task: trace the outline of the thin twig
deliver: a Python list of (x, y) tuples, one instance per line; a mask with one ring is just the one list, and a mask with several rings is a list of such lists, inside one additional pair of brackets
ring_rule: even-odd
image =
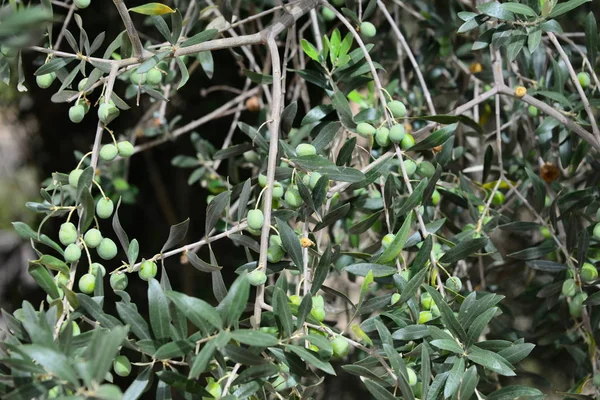
[(114, 3), (125, 26), (128, 36), (132, 44), (133, 54), (136, 59), (141, 60), (143, 56), (143, 47), (137, 31), (134, 25), (128, 10), (126, 6), (122, 0), (113, 0), (113, 4)]

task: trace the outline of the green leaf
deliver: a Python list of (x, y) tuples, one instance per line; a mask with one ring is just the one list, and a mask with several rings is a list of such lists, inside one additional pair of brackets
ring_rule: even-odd
[(189, 218), (184, 221), (178, 224), (171, 226), (170, 229), (169, 235), (167, 240), (161, 249), (161, 253), (165, 252), (165, 251), (170, 249), (181, 242), (182, 242), (186, 235), (188, 230), (190, 220)]
[(170, 338), (170, 317), (168, 301), (159, 283), (156, 279), (151, 279), (148, 284), (149, 314), (150, 322), (155, 338), (159, 340)]
[(495, 353), (490, 351), (481, 349), (476, 346), (471, 346), (468, 350), (467, 358), (472, 361), (492, 371), (504, 376), (514, 376), (516, 375), (511, 364), (502, 357)]
[(291, 310), (288, 303), (288, 299), (284, 291), (278, 287), (275, 287), (273, 293), (273, 312), (281, 327), (282, 331), (283, 337), (290, 337), (294, 330), (292, 314)]
[(365, 179), (365, 175), (361, 172), (353, 168), (347, 167), (337, 166), (326, 158), (319, 155), (314, 155), (310, 156), (304, 156), (290, 159), (292, 162), (299, 167), (311, 171), (317, 171), (323, 175), (327, 174), (330, 179), (336, 181), (350, 182), (352, 183), (361, 181)]
[(363, 379), (363, 383), (364, 383), (367, 389), (373, 396), (377, 400), (393, 400), (397, 398), (387, 390), (381, 385), (373, 380), (367, 379)]
[(317, 357), (317, 355), (311, 351), (299, 346), (293, 345), (285, 345), (286, 349), (294, 353), (301, 358), (307, 363), (331, 375), (336, 375), (334, 370), (330, 363), (323, 361)]
[(469, 346), (476, 343), (484, 329), (496, 314), (497, 312), (497, 308), (493, 307), (480, 314), (468, 328), (468, 339), (465, 345)]
[(181, 312), (196, 326), (202, 329), (206, 329), (206, 324), (203, 322), (207, 322), (216, 329), (220, 330), (223, 326), (223, 322), (220, 315), (213, 306), (202, 300), (197, 298), (188, 296), (182, 293), (171, 291), (167, 291), (166, 294), (167, 298), (173, 302), (177, 308)]
[(399, 304), (403, 304), (415, 295), (418, 289), (423, 283), (428, 272), (428, 268), (422, 268), (418, 273), (414, 275), (406, 285), (404, 289), (401, 294), (401, 296), (398, 302)]
[(489, 239), (482, 237), (482, 238), (470, 239), (460, 242), (454, 247), (447, 252), (442, 257), (439, 261), (443, 263), (451, 264), (456, 262), (469, 256), (486, 245)]
[(430, 335), (429, 330), (427, 325), (411, 325), (400, 329), (396, 331), (392, 334), (393, 339), (398, 340), (407, 341), (421, 339)]
[(596, 60), (598, 52), (598, 30), (596, 17), (592, 11), (586, 16), (585, 25), (585, 36), (586, 40), (587, 56), (589, 61), (592, 66), (596, 65)]
[(459, 392), (462, 398), (470, 399), (472, 396), (479, 381), (479, 378), (476, 365), (473, 365), (467, 369), (463, 376)]
[(116, 327), (109, 331), (97, 329), (95, 330), (85, 354), (84, 359), (88, 360), (87, 365), (88, 371), (91, 379), (100, 382), (104, 381), (106, 375), (112, 366), (112, 364), (120, 348), (127, 337), (128, 327)]
[(247, 304), (250, 290), (250, 284), (248, 281), (246, 272), (237, 278), (231, 286), (226, 296), (217, 308), (221, 314), (224, 326), (230, 327), (237, 323)]
[(205, 235), (208, 236), (211, 231), (222, 216), (223, 213), (229, 204), (231, 194), (230, 190), (219, 194), (213, 198), (213, 199), (207, 207), (205, 225)]
[(213, 39), (218, 33), (218, 29), (208, 29), (195, 35), (182, 42), (181, 45), (182, 48), (194, 45), (208, 41)]
[(534, 388), (522, 386), (507, 386), (495, 392), (494, 392), (487, 396), (487, 400), (509, 400), (520, 399), (530, 397), (538, 397), (543, 398), (544, 394), (539, 390)]
[(217, 347), (217, 343), (216, 339), (211, 339), (213, 340), (208, 341), (194, 359), (188, 377), (190, 379), (197, 379), (207, 368), (209, 363), (213, 357)]
[[(314, 123), (320, 121), (334, 110), (333, 106), (329, 104), (321, 104), (311, 109), (303, 118), (300, 125), (305, 125)], [(328, 125), (337, 125), (339, 130), (341, 126), (339, 122), (329, 122)], [(315, 141), (314, 140), (312, 143), (316, 148)], [(321, 151), (318, 148), (317, 151)]]
[(116, 308), (120, 318), (127, 324), (129, 325), (132, 332), (140, 339), (152, 339), (148, 325), (146, 321), (139, 313), (136, 308), (134, 304), (130, 303), (116, 302)]
[(440, 311), (442, 321), (445, 327), (447, 328), (464, 343), (467, 339), (467, 335), (463, 327), (454, 314), (451, 308), (444, 300), (435, 288), (430, 286), (426, 285), (425, 288), (428, 293), (432, 296), (433, 300), (438, 307)]
[(241, 343), (251, 346), (262, 347), (266, 347), (275, 346), (279, 344), (279, 340), (272, 335), (255, 330), (242, 329), (230, 332), (233, 339)]
[(479, 123), (468, 117), (464, 115), (447, 115), (437, 114), (439, 115), (419, 116), (418, 119), (424, 119), (430, 121), (436, 122), (447, 125), (455, 123), (460, 122), (472, 128), (478, 133), (483, 134), (483, 129)]
[(492, 1), (480, 5), (476, 7), (484, 14), (501, 20), (512, 21), (514, 20), (514, 16), (512, 12), (505, 10), (503, 6), (497, 1)]
[(58, 289), (54, 280), (47, 268), (37, 263), (29, 262), (28, 272), (35, 281), (51, 298), (55, 299), (59, 298), (59, 294)]
[(192, 351), (195, 347), (194, 343), (187, 340), (177, 340), (172, 342), (169, 342), (157, 349), (153, 357), (158, 360), (165, 360), (182, 357)]
[(513, 364), (517, 363), (521, 361), (528, 356), (535, 346), (534, 344), (530, 343), (519, 343), (501, 350), (497, 353), (509, 362), (509, 363)]
[(410, 149), (413, 151), (417, 151), (428, 150), (434, 147), (444, 144), (450, 137), (454, 135), (458, 125), (455, 122), (454, 124), (448, 125), (441, 129), (435, 131), (424, 140), (418, 143)]
[(399, 216), (403, 216), (411, 210), (415, 208), (415, 207), (423, 202), (423, 194), (428, 185), (428, 179), (424, 177), (414, 190), (412, 194), (408, 198), (402, 205), (395, 215)]
[(556, 273), (554, 272), (559, 272), (567, 269), (568, 267), (566, 265), (558, 263), (553, 261), (543, 260), (536, 260), (532, 261), (527, 261), (526, 264), (529, 268), (542, 271)]
[(550, 18), (555, 18), (572, 10), (580, 6), (585, 3), (593, 1), (591, 0), (572, 0), (557, 4), (552, 10), (548, 16)]
[(214, 62), (212, 52), (208, 51), (204, 51), (197, 54), (197, 59), (206, 75), (210, 79), (212, 79), (214, 74)]
[(319, 52), (318, 51), (311, 43), (304, 39), (302, 39), (301, 42), (301, 46), (306, 55), (307, 55), (316, 62), (321, 63), (320, 56)]
[(524, 4), (517, 3), (515, 2), (508, 2), (501, 5), (504, 10), (517, 14), (519, 14), (531, 17), (537, 17), (537, 15), (535, 11), (530, 7)]
[(152, 367), (148, 366), (142, 370), (131, 385), (127, 389), (123, 395), (123, 400), (136, 400), (140, 398), (144, 392), (149, 383), (151, 379), (152, 371)]
[(243, 72), (245, 76), (249, 78), (252, 82), (259, 84), (268, 85), (273, 83), (273, 76), (260, 73), (258, 73), (247, 69), (243, 69)]
[(356, 264), (353, 264), (343, 268), (348, 272), (358, 276), (366, 276), (370, 271), (373, 275), (373, 277), (379, 278), (393, 275), (393, 274), (397, 273), (397, 268), (388, 266), (371, 263), (360, 263)]
[(79, 384), (76, 372), (69, 363), (69, 360), (66, 355), (53, 349), (35, 344), (30, 344), (19, 347), (21, 350), (37, 363), (50, 373), (68, 382), (73, 385), (78, 386)]
[(386, 264), (394, 261), (398, 256), (402, 250), (409, 236), (410, 231), (412, 222), (412, 213), (410, 213), (399, 230), (396, 234), (394, 239), (390, 245), (383, 251), (382, 255), (378, 258), (377, 262), (382, 264)]
[(537, 246), (529, 248), (509, 254), (508, 253), (508, 257), (514, 258), (527, 261), (537, 259), (546, 255), (556, 249), (556, 244), (550, 238)]
[(350, 129), (353, 129), (357, 126), (353, 119), (352, 111), (349, 104), (347, 97), (339, 90), (336, 87), (333, 94), (331, 97), (331, 101), (339, 116), (341, 121), (344, 126)]
[[(238, 376), (234, 381), (234, 385), (244, 384), (245, 383), (262, 378), (265, 378), (276, 375), (279, 371), (279, 366), (272, 364), (264, 364), (260, 365), (252, 366), (246, 369), (241, 373)], [(226, 398), (222, 397), (224, 399)]]
[(288, 223), (277, 218), (276, 219), (277, 225), (280, 235), (282, 241), (283, 247), (286, 251), (298, 269), (298, 270), (303, 271), (304, 267), (302, 249), (300, 242), (298, 237), (294, 231), (288, 224)]
[(161, 15), (173, 13), (176, 11), (166, 5), (159, 3), (154, 2), (152, 3), (147, 3), (143, 5), (135, 7), (129, 9), (130, 12), (134, 12), (140, 14), (152, 16), (156, 16)]
[(122, 326), (121, 322), (116, 318), (111, 315), (104, 313), (98, 303), (88, 296), (78, 292), (77, 297), (81, 305), (92, 318), (93, 319), (101, 324), (101, 326), (111, 329), (115, 327)]

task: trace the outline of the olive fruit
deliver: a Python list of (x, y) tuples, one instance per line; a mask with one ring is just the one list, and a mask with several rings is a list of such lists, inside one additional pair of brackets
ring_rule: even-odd
[(157, 264), (154, 262), (150, 260), (147, 260), (143, 261), (138, 272), (139, 277), (143, 280), (148, 281), (149, 281), (155, 277), (157, 273)]
[(296, 208), (301, 206), (302, 204), (302, 199), (298, 190), (296, 187), (288, 187), (285, 194), (284, 199), (287, 205), (292, 208)]
[(401, 143), (403, 140), (406, 134), (405, 127), (401, 124), (395, 124), (390, 130), (389, 136), (389, 140), (393, 143)]
[(50, 73), (36, 76), (36, 82), (39, 87), (43, 89), (45, 89), (51, 86), (57, 75), (53, 72)]
[(400, 145), (403, 150), (407, 150), (411, 148), (415, 145), (415, 140), (412, 135), (408, 134), (406, 134), (402, 140), (400, 144)]
[(503, 193), (499, 191), (496, 191), (492, 199), (492, 204), (496, 206), (500, 206), (504, 203), (505, 199), (505, 197)]
[(92, 228), (85, 233), (84, 237), (84, 241), (87, 247), (90, 248), (96, 248), (100, 243), (102, 239), (102, 237), (101, 233), (98, 229)]
[(461, 291), (462, 289), (462, 284), (461, 280), (457, 277), (451, 277), (446, 280), (445, 286), (449, 289), (457, 293)]
[(577, 76), (578, 80), (582, 87), (582, 88), (586, 88), (590, 86), (591, 82), (591, 80), (590, 75), (586, 72), (581, 72), (577, 74)]
[(584, 292), (579, 292), (581, 293), (578, 293), (574, 296), (569, 304), (569, 310), (570, 314), (573, 318), (577, 318), (581, 317), (583, 308), (583, 302), (587, 299), (588, 295)]
[(433, 206), (437, 206), (439, 203), (441, 199), (441, 197), (440, 193), (436, 190), (433, 191), (431, 199), (432, 203)]
[(412, 176), (416, 171), (417, 170), (417, 166), (415, 162), (413, 160), (407, 159), (403, 161), (404, 167), (405, 170), (408, 176)]
[(68, 245), (76, 242), (77, 238), (77, 228), (73, 223), (69, 222), (64, 222), (66, 223), (61, 224), (59, 231), (59, 238), (60, 242), (64, 245)]
[(536, 117), (539, 115), (539, 111), (535, 106), (531, 105), (530, 105), (527, 110), (529, 115), (532, 117)]
[(134, 154), (134, 146), (128, 141), (121, 141), (117, 143), (117, 147), (118, 155), (124, 158), (130, 157), (130, 156)]
[(79, 279), (78, 285), (79, 289), (82, 293), (89, 294), (93, 293), (94, 291), (96, 278), (93, 274), (89, 273), (84, 275)]
[(433, 318), (432, 312), (430, 311), (421, 311), (419, 314), (419, 319), (418, 323), (420, 324), (424, 324), (432, 320)]
[(282, 241), (280, 236), (278, 235), (271, 235), (269, 238), (269, 245), (272, 246), (282, 246)]
[(302, 298), (298, 295), (290, 295), (289, 298), (289, 302), (294, 305), (298, 306), (301, 304)]
[(258, 230), (261, 229), (264, 223), (264, 216), (261, 210), (257, 209), (254, 209), (249, 211), (248, 212), (247, 218), (248, 226), (252, 229)]
[(367, 138), (372, 137), (376, 132), (377, 131), (375, 127), (368, 123), (362, 122), (357, 125), (357, 133), (361, 136)]
[(89, 269), (90, 273), (96, 276), (100, 273), (101, 275), (101, 277), (104, 277), (106, 274), (106, 270), (105, 268), (102, 264), (98, 263), (92, 263)]
[(375, 135), (375, 140), (379, 146), (384, 147), (385, 147), (389, 146), (391, 142), (389, 138), (390, 131), (389, 129), (385, 127), (380, 127), (377, 131)]
[(267, 176), (263, 174), (259, 174), (258, 178), (258, 182), (260, 186), (264, 188), (267, 184)]
[(422, 176), (427, 178), (431, 178), (434, 174), (436, 169), (432, 163), (428, 161), (422, 161), (418, 166), (418, 173)]
[(336, 17), (335, 13), (331, 10), (326, 7), (322, 7), (320, 12), (323, 17), (326, 21), (333, 21)]
[(406, 106), (402, 102), (395, 100), (394, 100), (389, 103), (388, 102), (388, 107), (395, 119), (396, 118), (404, 118), (406, 115)]
[(108, 124), (118, 116), (120, 112), (118, 108), (114, 105), (109, 103), (101, 103), (98, 109), (98, 116), (101, 122), (105, 124)]
[(278, 245), (272, 245), (268, 247), (267, 252), (267, 260), (271, 263), (276, 263), (280, 262), (283, 258), (285, 254), (285, 253), (282, 247)]
[(584, 263), (581, 269), (580, 274), (582, 280), (587, 283), (590, 283), (594, 281), (598, 278), (598, 272), (594, 265), (593, 265), (589, 263)]
[(367, 38), (371, 38), (375, 36), (377, 32), (375, 26), (371, 23), (367, 21), (360, 23), (360, 32), (363, 36)]
[(381, 243), (383, 248), (386, 249), (388, 248), (395, 239), (395, 235), (390, 233), (384, 236)]
[(85, 110), (84, 106), (80, 104), (77, 104), (69, 108), (69, 119), (74, 123), (80, 123), (83, 119), (85, 115)]
[(86, 8), (90, 5), (91, 1), (92, 0), (74, 0), (74, 5), (79, 9), (84, 9)]
[(279, 199), (283, 197), (284, 193), (284, 190), (282, 185), (278, 182), (274, 182), (273, 184), (272, 193), (273, 198)]
[(81, 250), (77, 244), (73, 243), (68, 245), (64, 252), (64, 258), (66, 262), (71, 263), (79, 260), (81, 256)]
[(68, 283), (70, 279), (68, 275), (63, 273), (64, 272), (60, 272), (55, 276), (55, 280), (56, 284), (59, 288), (62, 286), (66, 286)]
[(100, 257), (105, 260), (109, 260), (113, 259), (116, 255), (118, 251), (117, 247), (113, 240), (109, 238), (103, 238), (97, 248), (97, 252)]
[(543, 237), (546, 238), (550, 238), (552, 236), (551, 231), (548, 229), (549, 228), (544, 226), (540, 228), (540, 232)]
[(259, 160), (259, 155), (255, 151), (251, 150), (243, 153), (243, 156), (246, 161), (250, 163), (257, 163)]
[(54, 298), (52, 297), (48, 294), (46, 297), (46, 302), (49, 304), (56, 300), (58, 300), (62, 299), (64, 295), (64, 291), (63, 290), (59, 288), (58, 291), (58, 297)]
[(88, 79), (86, 78), (84, 78), (80, 80), (77, 87), (78, 89), (78, 91), (83, 91), (86, 85), (87, 85)]
[(127, 275), (123, 274), (119, 274), (113, 273), (110, 277), (110, 286), (111, 286), (113, 290), (124, 290), (127, 288), (128, 284), (128, 279)]
[[(222, 397), (222, 389), (218, 382), (214, 381), (210, 381), (206, 387), (205, 388), (205, 389), (214, 399), (218, 399)], [(203, 400), (208, 400), (211, 398), (203, 398)]]
[(104, 219), (110, 218), (114, 210), (114, 205), (111, 199), (105, 197), (100, 199), (99, 200), (96, 205), (96, 213), (99, 218)]
[(421, 298), (420, 300), (422, 305), (424, 309), (429, 310), (433, 307), (431, 306), (435, 304), (430, 294), (426, 292), (421, 294)]
[(313, 296), (312, 298), (312, 302), (313, 308), (324, 308), (324, 300), (322, 296)]
[(323, 307), (317, 307), (313, 306), (313, 307), (311, 310), (311, 314), (317, 321), (322, 322), (324, 321), (326, 317), (326, 313)]
[(253, 286), (259, 286), (265, 284), (267, 277), (265, 273), (262, 269), (256, 269), (252, 271), (247, 275), (248, 282)]
[(79, 169), (75, 169), (70, 172), (68, 178), (69, 185), (73, 187), (73, 188), (77, 188), (78, 182), (83, 170)]
[(161, 83), (162, 79), (162, 72), (156, 68), (152, 68), (151, 70), (147, 72), (146, 77), (146, 81), (151, 85), (157, 85)]
[(131, 364), (129, 360), (126, 356), (120, 355), (115, 358), (115, 359), (113, 363), (113, 368), (115, 373), (119, 376), (124, 377), (128, 376), (131, 372), (132, 368)]
[(332, 349), (333, 349), (333, 353), (335, 356), (342, 357), (348, 355), (349, 351), (350, 348), (349, 343), (343, 336), (337, 336), (336, 338), (331, 341)]
[(110, 161), (114, 160), (118, 154), (118, 148), (113, 144), (107, 144), (102, 146), (100, 150), (99, 155), (102, 160), (107, 162)]
[(417, 376), (415, 372), (412, 368), (407, 368), (406, 371), (407, 369), (408, 384), (411, 386), (415, 386), (417, 383)]
[(308, 156), (315, 155), (316, 153), (316, 149), (313, 145), (305, 143), (300, 143), (296, 148), (296, 152), (297, 156), (301, 157), (304, 156)]
[(390, 305), (394, 305), (395, 304), (400, 300), (401, 296), (399, 293), (394, 293), (391, 298), (390, 301)]
[(146, 81), (147, 76), (146, 73), (139, 73), (135, 70), (131, 72), (130, 76), (130, 80), (132, 84), (137, 85), (143, 85)]
[(595, 239), (600, 240), (600, 222), (596, 224), (593, 230), (593, 235)]

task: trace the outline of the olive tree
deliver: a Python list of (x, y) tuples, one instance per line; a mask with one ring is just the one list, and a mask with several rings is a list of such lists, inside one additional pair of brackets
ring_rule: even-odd
[[(32, 72), (39, 87), (53, 91), (52, 102), (63, 103), (72, 123), (98, 119), (93, 146), (78, 153), (71, 170), (55, 172), (42, 186), (39, 200), (25, 206), (41, 216), (38, 227), (15, 221), (14, 228), (37, 252), (27, 270), (48, 296), (40, 305), (24, 300), (19, 310), (2, 313), (7, 329), (0, 350), (0, 392), (5, 399), (56, 398), (134, 399), (139, 398), (319, 398), (338, 373), (354, 375), (374, 399), (482, 399), (544, 398), (538, 387), (520, 383), (518, 364), (530, 354), (543, 333), (552, 338), (537, 344), (540, 348), (568, 348), (578, 367), (568, 373), (572, 398), (592, 398), (600, 384), (596, 343), (599, 321), (596, 265), (600, 258), (599, 169), (600, 131), (598, 127), (597, 24), (587, 0), (530, 0), (480, 3), (463, 0), (444, 2), (356, 0), (238, 1), (184, 0), (127, 7), (123, 0), (112, 0), (124, 30), (115, 38), (89, 37), (79, 10), (96, 6), (88, 0), (4, 3), (0, 15), (0, 70), (2, 81), (25, 92)], [(128, 158), (172, 140), (191, 142), (197, 156), (179, 155), (172, 161), (174, 166), (192, 169), (188, 184), (209, 187), (205, 221), (186, 220), (171, 227), (160, 250), (148, 248), (127, 234), (119, 219), (121, 200), (113, 179), (127, 175)], [(213, 52), (227, 49), (246, 80), (227, 103), (185, 122), (168, 103), (196, 72), (218, 80)], [(213, 295), (173, 291), (168, 276), (178, 273), (175, 255), (186, 268), (197, 268), (212, 279)], [(527, 334), (512, 326), (513, 305), (503, 300), (510, 284), (519, 289), (517, 303), (529, 305), (532, 326)], [(225, 266), (210, 244), (221, 240), (246, 253), (246, 264)], [(227, 117), (232, 121), (220, 144), (207, 141), (198, 128), (210, 121)], [(144, 107), (144, 117), (123, 131), (115, 131), (113, 120), (126, 118), (131, 107)], [(147, 298), (134, 298), (127, 293), (128, 280), (147, 280)], [(189, 240), (188, 225), (204, 225), (204, 237)], [(226, 285), (221, 270), (234, 267), (238, 279)], [(22, 63), (24, 53), (37, 55), (38, 67)], [(61, 220), (59, 232), (46, 228), (50, 218)], [(564, 32), (560, 22), (577, 15), (568, 25), (570, 32)], [(148, 302), (147, 316), (136, 305)], [(208, 260), (196, 253), (208, 247)], [(244, 121), (246, 110), (259, 115)], [(506, 239), (517, 243), (507, 252)]]

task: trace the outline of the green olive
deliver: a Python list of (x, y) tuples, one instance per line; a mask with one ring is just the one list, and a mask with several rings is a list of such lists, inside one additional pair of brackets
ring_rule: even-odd
[(77, 244), (73, 243), (67, 246), (64, 252), (64, 258), (67, 263), (71, 263), (79, 260), (81, 256), (81, 250), (80, 248)]
[(390, 129), (389, 138), (392, 143), (401, 143), (403, 140), (406, 134), (405, 127), (401, 124), (396, 124)]
[(503, 193), (499, 191), (496, 191), (494, 194), (492, 201), (492, 204), (496, 206), (500, 206), (504, 203), (505, 199), (505, 197)]
[(51, 86), (53, 82), (56, 78), (56, 74), (53, 72), (50, 73), (36, 76), (36, 82), (37, 84), (40, 88), (45, 89)]
[(110, 284), (114, 291), (115, 290), (121, 290), (121, 291), (126, 289), (128, 285), (128, 279), (127, 275), (123, 274), (112, 273), (110, 277)]
[(531, 105), (529, 105), (527, 110), (529, 115), (532, 117), (536, 117), (539, 115), (539, 111), (535, 106)]
[(143, 261), (138, 272), (139, 277), (143, 280), (148, 281), (152, 280), (156, 275), (158, 270), (157, 265), (156, 263), (150, 260), (147, 260)]
[(462, 289), (462, 281), (457, 277), (451, 277), (446, 280), (445, 286), (449, 289), (457, 293), (461, 291)]
[(593, 230), (593, 237), (598, 240), (600, 240), (600, 222), (596, 224)]
[(79, 9), (84, 9), (86, 8), (90, 5), (91, 1), (92, 0), (74, 0), (74, 5)]
[(360, 28), (359, 29), (362, 36), (367, 38), (371, 38), (375, 36), (377, 32), (376, 28), (375, 27), (371, 22), (365, 21), (360, 24)]
[(317, 321), (322, 322), (324, 321), (326, 317), (326, 313), (323, 307), (315, 307), (313, 304), (313, 308), (311, 310), (311, 314)]
[(300, 143), (296, 148), (296, 152), (297, 156), (301, 157), (306, 156), (316, 155), (316, 149), (313, 145), (305, 143)]
[(92, 228), (85, 233), (84, 237), (84, 241), (87, 247), (90, 248), (96, 248), (100, 243), (102, 239), (102, 237), (101, 233), (98, 229)]
[(401, 296), (399, 293), (394, 293), (391, 298), (390, 303), (390, 305), (394, 305), (400, 300)]
[(121, 141), (117, 143), (117, 147), (118, 155), (124, 158), (131, 157), (129, 156), (133, 155), (135, 150), (133, 145), (128, 141)]
[(432, 194), (431, 200), (433, 206), (437, 206), (439, 203), (441, 199), (441, 196), (439, 192), (436, 188)]
[(420, 300), (422, 305), (424, 309), (429, 310), (431, 309), (432, 305), (434, 305), (435, 304), (430, 294), (426, 292), (425, 292), (421, 294), (421, 298)]
[(435, 173), (436, 169), (434, 165), (431, 162), (427, 161), (423, 161), (419, 163), (418, 168), (418, 173), (422, 176), (427, 178), (431, 178)]
[(387, 127), (382, 127), (377, 130), (377, 131), (375, 135), (375, 140), (379, 146), (383, 147), (387, 147), (390, 145), (391, 141), (389, 138), (390, 131)]
[(135, 70), (131, 72), (130, 76), (130, 80), (132, 84), (137, 85), (143, 85), (146, 81), (147, 77), (146, 73), (139, 73)]
[(593, 265), (589, 263), (584, 263), (581, 269), (580, 274), (581, 277), (584, 282), (589, 283), (593, 282), (594, 281), (598, 278), (598, 272), (594, 265)]
[(412, 135), (408, 134), (406, 134), (402, 140), (400, 144), (400, 145), (403, 150), (407, 150), (411, 148), (415, 145), (415, 140)]
[(89, 270), (92, 275), (97, 276), (100, 272), (102, 278), (103, 277), (106, 275), (106, 270), (104, 266), (102, 264), (98, 263), (92, 263)]
[(409, 177), (413, 175), (416, 171), (417, 170), (417, 166), (415, 162), (413, 160), (407, 159), (403, 161), (404, 167), (406, 172)]
[(98, 109), (98, 116), (101, 122), (105, 124), (108, 124), (118, 116), (120, 112), (118, 108), (114, 105), (109, 103), (101, 103)]
[(356, 128), (359, 135), (366, 138), (369, 138), (376, 134), (377, 129), (375, 127), (368, 123), (363, 122), (358, 124)]
[(260, 269), (256, 269), (252, 271), (247, 275), (247, 278), (249, 282), (252, 286), (260, 286), (266, 283), (267, 277), (264, 271)]
[(390, 233), (388, 234), (386, 234), (383, 238), (381, 244), (384, 249), (387, 249), (395, 239), (395, 235)]
[(338, 336), (330, 342), (333, 350), (333, 354), (338, 357), (344, 357), (349, 354), (350, 347), (349, 342), (342, 336)]
[(417, 383), (417, 376), (415, 372), (412, 368), (407, 368), (407, 372), (408, 382), (410, 386), (415, 386)]
[(156, 68), (152, 68), (151, 70), (147, 72), (146, 77), (147, 82), (151, 85), (157, 85), (161, 83), (162, 79), (162, 72)]
[(248, 226), (252, 229), (257, 230), (261, 229), (264, 223), (264, 216), (262, 211), (258, 209), (255, 209), (248, 211), (247, 222), (248, 222)]
[(78, 283), (79, 290), (83, 293), (88, 294), (94, 293), (96, 277), (93, 274), (89, 273), (84, 275), (80, 278), (80, 279)]
[(421, 311), (419, 314), (419, 319), (418, 323), (420, 324), (424, 324), (432, 320), (433, 318), (432, 312), (428, 311)]
[(270, 245), (267, 250), (267, 258), (270, 263), (276, 263), (280, 262), (283, 258), (285, 254), (285, 252), (281, 246), (276, 244), (274, 245)]
[(110, 218), (113, 213), (114, 209), (114, 205), (111, 199), (107, 198), (100, 198), (96, 205), (96, 213), (98, 217), (102, 219), (106, 219)]
[(116, 255), (118, 251), (117, 247), (113, 240), (107, 238), (103, 238), (97, 248), (97, 252), (100, 257), (105, 260), (109, 260), (113, 259)]
[(297, 188), (292, 186), (290, 186), (286, 191), (284, 199), (287, 205), (292, 208), (297, 208), (301, 206), (303, 202), (299, 192)]
[(319, 172), (313, 172), (310, 176), (309, 183), (309, 187), (313, 190), (316, 186), (319, 180), (322, 176)]
[(322, 7), (320, 11), (321, 14), (326, 21), (333, 21), (336, 17), (335, 13), (331, 10), (326, 7)]
[(388, 107), (395, 119), (396, 118), (404, 118), (406, 115), (406, 106), (402, 102), (395, 100), (394, 100), (389, 103), (388, 102)]
[(75, 169), (70, 172), (68, 178), (69, 185), (74, 188), (77, 188), (78, 182), (83, 170), (79, 169)]
[(69, 108), (69, 119), (74, 123), (80, 123), (83, 119), (85, 115), (85, 109), (83, 105), (78, 104)]
[(76, 227), (73, 223), (69, 222), (64, 222), (66, 223), (61, 224), (59, 231), (59, 238), (60, 242), (64, 245), (68, 245), (76, 242), (78, 236)]
[(581, 72), (577, 74), (577, 76), (578, 80), (582, 87), (582, 88), (586, 88), (590, 86), (591, 82), (591, 80), (590, 75), (586, 72)]

